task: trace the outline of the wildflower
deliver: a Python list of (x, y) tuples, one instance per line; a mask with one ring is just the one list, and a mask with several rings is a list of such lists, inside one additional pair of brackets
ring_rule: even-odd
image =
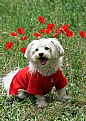
[(75, 35), (72, 31), (68, 30), (66, 30), (66, 36), (68, 36), (70, 38), (74, 36)]
[(41, 34), (37, 32), (33, 34), (35, 35), (34, 36), (38, 37), (42, 35)]
[(17, 36), (19, 35), (15, 32), (13, 32), (9, 35), (12, 36)]
[(63, 28), (59, 27), (60, 28), (57, 28), (55, 32), (59, 34), (60, 33), (64, 33), (64, 32)]
[(41, 33), (45, 33), (45, 30), (41, 29), (40, 32)]
[(59, 32), (58, 33), (54, 33), (52, 36), (55, 38), (58, 36)]
[(25, 36), (23, 36), (19, 39), (23, 41), (27, 39), (27, 37)]
[(46, 22), (45, 18), (43, 16), (39, 16), (38, 19), (39, 22), (43, 24), (47, 23)]
[(17, 28), (18, 33), (21, 34), (25, 34), (25, 32), (23, 28)]
[(45, 32), (46, 34), (50, 34), (52, 31), (50, 29), (46, 29)]
[(79, 35), (83, 38), (86, 38), (86, 33), (83, 31), (79, 31)]
[(47, 25), (47, 29), (54, 30), (54, 26), (56, 26), (52, 23)]
[(58, 33), (62, 33), (63, 35), (64, 31), (62, 27), (58, 27), (60, 28), (57, 28), (55, 32), (57, 33), (53, 34), (53, 37), (56, 37), (60, 34)]
[(69, 29), (70, 25), (66, 24), (62, 26), (57, 29), (56, 32), (58, 31), (64, 33), (65, 31), (66, 35), (67, 36), (70, 38), (74, 36), (75, 34), (71, 31)]
[(25, 47), (22, 47), (20, 51), (23, 53), (25, 53), (26, 49)]
[(69, 29), (70, 25), (66, 24), (60, 27), (64, 29), (64, 31), (65, 31)]
[(7, 42), (6, 45), (6, 49), (10, 50), (10, 48), (11, 50), (13, 46), (13, 42)]

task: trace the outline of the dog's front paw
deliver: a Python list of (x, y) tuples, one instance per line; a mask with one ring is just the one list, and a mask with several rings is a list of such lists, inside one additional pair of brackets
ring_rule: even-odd
[(22, 99), (26, 98), (30, 95), (25, 91), (27, 90), (20, 89), (19, 88), (18, 93), (16, 96), (17, 98)]
[(45, 101), (45, 97), (43, 96), (37, 96), (39, 95), (36, 96), (37, 100), (36, 105), (37, 103), (38, 108), (43, 108), (47, 106), (47, 102)]
[(38, 108), (43, 108), (47, 106), (47, 102), (45, 101), (41, 101), (36, 103)]
[(59, 90), (57, 90), (57, 95), (58, 93), (57, 97), (58, 95), (58, 100), (61, 101), (71, 101), (72, 97), (68, 96), (66, 93), (66, 88), (65, 87)]

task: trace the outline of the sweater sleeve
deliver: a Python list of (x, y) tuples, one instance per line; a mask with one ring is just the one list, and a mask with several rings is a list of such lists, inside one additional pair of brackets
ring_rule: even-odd
[(67, 83), (67, 79), (64, 74), (63, 74), (61, 70), (59, 70), (58, 78), (58, 82), (55, 87), (57, 87), (55, 88), (59, 90), (65, 87)]

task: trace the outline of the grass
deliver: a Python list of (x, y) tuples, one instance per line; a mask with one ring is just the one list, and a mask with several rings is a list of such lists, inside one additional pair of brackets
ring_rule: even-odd
[[(78, 33), (79, 30), (83, 30), (86, 31), (86, 1), (84, 0), (52, 0), (0, 0), (0, 47), (1, 51), (0, 56), (1, 61), (0, 62), (0, 74), (1, 78), (3, 76), (11, 70), (18, 66), (23, 67), (27, 66), (29, 64), (23, 56), (18, 47), (27, 46), (28, 43), (34, 39), (32, 35), (33, 33), (37, 31), (37, 27), (39, 27), (38, 20), (37, 22), (37, 18), (40, 14), (46, 18), (47, 24), (52, 22), (56, 24), (57, 27), (64, 24), (70, 24), (70, 28), (75, 34), (75, 36), (71, 38), (59, 36), (59, 40), (63, 46), (65, 50), (64, 64), (63, 71), (67, 77), (68, 79), (67, 92), (72, 98), (71, 102), (66, 102), (62, 103), (57, 101), (56, 98), (55, 94), (51, 92), (47, 107), (45, 107), (42, 111), (38, 110), (32, 99), (26, 99), (25, 102), (20, 102), (20, 103), (16, 101), (11, 105), (7, 106), (6, 103), (6, 99), (7, 99), (5, 90), (0, 86), (0, 121), (85, 121), (86, 119), (86, 108), (85, 110), (86, 102), (86, 70), (86, 39), (81, 38)], [(19, 27), (20, 27), (24, 28), (28, 37), (28, 40), (19, 43), (15, 38), (9, 37), (9, 33), (10, 33), (17, 30), (15, 29)], [(15, 42), (15, 44), (14, 48), (10, 51), (6, 50), (5, 44), (9, 41), (11, 41)]]

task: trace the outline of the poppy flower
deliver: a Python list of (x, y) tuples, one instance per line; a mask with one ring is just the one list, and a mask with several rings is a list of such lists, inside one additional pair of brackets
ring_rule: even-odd
[(56, 26), (52, 23), (47, 25), (47, 29), (54, 30), (54, 26)]
[(15, 32), (13, 32), (9, 35), (12, 36), (17, 36), (19, 35)]
[(51, 29), (46, 29), (45, 32), (46, 34), (50, 34), (52, 32)]
[(10, 50), (10, 48), (11, 50), (13, 46), (13, 42), (7, 42), (6, 45), (6, 49)]
[(39, 16), (38, 19), (39, 22), (43, 24), (47, 23), (46, 22), (45, 18), (43, 16)]
[(45, 33), (45, 30), (41, 29), (40, 32), (41, 33)]
[(27, 39), (27, 37), (25, 36), (23, 36), (19, 39), (23, 41)]
[(21, 34), (25, 34), (25, 32), (23, 28), (17, 28), (18, 33)]
[(25, 46), (24, 48), (23, 46), (20, 51), (24, 54), (26, 50)]
[(63, 28), (59, 27), (60, 28), (57, 28), (55, 32), (58, 33), (64, 33), (64, 32)]
[(63, 33), (67, 31), (68, 31), (68, 30), (70, 26), (68, 24), (64, 24), (66, 25), (60, 26), (60, 27), (56, 29), (56, 33), (59, 33), (57, 32), (62, 33)]
[(37, 32), (33, 34), (35, 35), (34, 36), (38, 37), (42, 35), (41, 34)]
[(55, 38), (58, 36), (59, 32), (58, 33), (54, 33), (52, 36)]
[(83, 31), (79, 31), (79, 35), (83, 38), (86, 38), (86, 32)]
[(70, 25), (66, 24), (60, 27), (64, 29), (64, 31), (67, 31), (69, 29)]
[(72, 31), (68, 30), (66, 30), (66, 36), (68, 36), (70, 38), (74, 36), (75, 35)]

